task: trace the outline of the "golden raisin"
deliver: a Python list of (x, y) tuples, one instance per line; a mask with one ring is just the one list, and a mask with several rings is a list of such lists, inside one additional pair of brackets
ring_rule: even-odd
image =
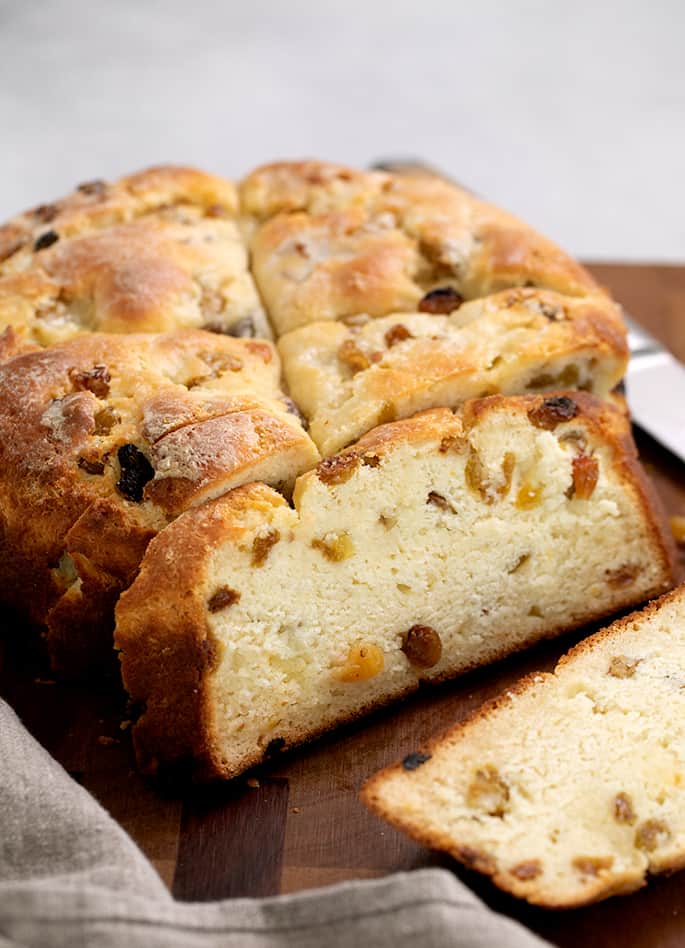
[(613, 814), (614, 818), (617, 822), (632, 825), (636, 819), (636, 814), (634, 810), (631, 797), (625, 792), (620, 792), (614, 797), (613, 804)]
[(570, 420), (576, 416), (579, 410), (577, 404), (567, 396), (556, 396), (545, 399), (539, 404), (528, 411), (528, 418), (534, 426), (547, 430), (553, 430), (558, 424)]
[(516, 499), (516, 507), (522, 510), (526, 510), (534, 508), (540, 503), (542, 498), (543, 488), (541, 484), (536, 484), (526, 481), (520, 487)]
[(105, 398), (109, 393), (109, 384), (111, 377), (108, 368), (103, 364), (95, 364), (91, 370), (87, 371), (81, 371), (74, 368), (70, 369), (68, 374), (71, 382), (75, 389), (79, 391), (88, 390), (97, 397)]
[(351, 647), (344, 665), (338, 669), (335, 676), (338, 680), (349, 683), (367, 680), (379, 674), (384, 669), (384, 655), (381, 649), (375, 644), (367, 644), (360, 642)]
[(571, 495), (581, 500), (588, 499), (593, 493), (597, 483), (599, 474), (599, 465), (597, 459), (588, 455), (581, 454), (574, 457), (572, 463), (572, 470), (573, 482), (571, 491)]
[(447, 436), (442, 438), (439, 449), (439, 453), (446, 453), (451, 450), (453, 450), (458, 453), (465, 449), (467, 443), (465, 439), (459, 436)]
[(115, 425), (119, 423), (120, 419), (114, 411), (110, 407), (106, 406), (94, 414), (95, 435), (103, 435), (108, 434)]
[(613, 589), (625, 589), (633, 583), (641, 571), (641, 567), (636, 564), (625, 564), (614, 569), (609, 569), (605, 571), (608, 585)]
[(408, 339), (413, 338), (412, 333), (402, 324), (398, 323), (388, 329), (385, 334), (385, 339), (386, 343), (390, 348), (399, 343)]
[(466, 799), (468, 805), (485, 810), (489, 815), (502, 817), (506, 811), (509, 798), (509, 788), (493, 765), (489, 764), (476, 770), (473, 778), (467, 790)]
[(345, 483), (351, 477), (360, 462), (359, 457), (353, 453), (346, 453), (332, 456), (321, 461), (316, 468), (316, 473), (319, 480), (328, 485)]
[(280, 539), (280, 532), (276, 529), (271, 529), (266, 534), (255, 536), (253, 540), (251, 565), (261, 567), (266, 560), (272, 548)]
[(338, 349), (337, 355), (339, 360), (346, 365), (355, 373), (369, 368), (371, 364), (370, 360), (367, 356), (352, 339), (347, 339), (342, 343)]
[(639, 825), (636, 830), (635, 837), (635, 844), (636, 848), (651, 852), (668, 842), (671, 837), (671, 833), (667, 825), (664, 821), (657, 819), (649, 819)]
[(636, 668), (641, 659), (631, 659), (623, 655), (612, 657), (608, 670), (610, 676), (623, 679), (633, 677)]
[(208, 601), (208, 609), (210, 613), (214, 613), (230, 606), (236, 603), (240, 600), (240, 593), (227, 586), (223, 586), (216, 590), (216, 592), (212, 595)]
[(476, 451), (472, 451), (465, 466), (465, 477), (467, 485), (470, 489), (479, 494), (481, 500), (490, 505), (503, 498), (510, 490), (515, 462), (515, 455), (510, 452), (506, 452), (503, 458), (501, 467), (502, 473), (502, 480), (498, 483), (490, 481), (480, 458)]
[(316, 538), (311, 541), (311, 546), (316, 549), (322, 552), (326, 558), (333, 562), (339, 562), (347, 559), (354, 555), (354, 544), (348, 533), (344, 532), (329, 532), (321, 539)]
[(411, 664), (424, 668), (431, 668), (440, 661), (442, 654), (442, 644), (440, 636), (436, 630), (429, 626), (417, 624), (411, 627), (403, 636), (402, 650)]
[(542, 874), (542, 868), (539, 860), (534, 859), (532, 860), (524, 861), (516, 865), (509, 870), (510, 874), (522, 881), (527, 881), (535, 879)]
[(676, 543), (680, 546), (685, 546), (685, 516), (680, 515), (676, 515), (669, 518), (669, 522), (672, 534)]
[(603, 870), (610, 869), (613, 864), (613, 856), (607, 856), (599, 857), (597, 856), (578, 856), (572, 860), (573, 867), (579, 871), (583, 876), (596, 877)]

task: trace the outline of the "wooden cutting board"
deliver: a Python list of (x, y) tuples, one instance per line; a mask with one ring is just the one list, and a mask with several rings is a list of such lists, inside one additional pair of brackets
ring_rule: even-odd
[[(435, 732), (457, 721), (525, 673), (551, 667), (560, 654), (591, 630), (585, 630), (439, 687), (427, 689), (404, 702), (334, 734), (227, 785), (178, 791), (154, 786), (135, 772), (123, 697), (115, 682), (78, 686), (55, 683), (46, 669), (36, 665), (21, 642), (22, 628), (6, 619), (0, 640), (0, 694), (13, 705), (32, 732), (67, 769), (96, 796), (142, 847), (179, 900), (208, 900), (231, 896), (262, 896), (426, 866), (443, 866), (455, 872), (491, 906), (515, 917), (557, 945), (590, 948), (668, 948), (685, 944), (685, 872), (656, 880), (639, 893), (580, 910), (553, 913), (529, 907), (496, 891), (487, 881), (460, 868), (448, 858), (421, 848), (368, 813), (358, 800), (357, 791), (366, 776), (413, 750)], [(601, 265), (590, 267), (631, 313), (685, 361), (685, 267)], [(685, 467), (644, 436), (638, 436), (639, 448), (669, 513), (685, 513)]]

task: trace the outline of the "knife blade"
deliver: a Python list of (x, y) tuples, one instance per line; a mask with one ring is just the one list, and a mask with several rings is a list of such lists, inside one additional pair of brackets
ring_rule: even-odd
[(685, 462), (685, 368), (670, 351), (635, 322), (632, 318), (624, 316), (629, 332), (629, 344), (631, 355), (626, 380), (627, 400), (634, 422), (661, 444)]
[[(666, 348), (624, 312), (631, 356), (626, 377), (626, 394), (633, 421), (641, 428), (680, 459), (685, 461), (685, 366)], [(375, 162), (371, 168), (398, 173), (423, 174), (438, 177), (456, 184), (471, 195), (477, 193), (419, 158), (388, 159)]]

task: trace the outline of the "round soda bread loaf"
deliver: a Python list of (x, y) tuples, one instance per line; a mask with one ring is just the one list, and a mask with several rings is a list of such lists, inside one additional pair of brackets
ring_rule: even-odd
[(363, 789), (363, 799), (377, 813), (425, 845), (446, 850), (468, 866), (489, 875), (498, 886), (533, 903), (556, 908), (576, 906), (640, 888), (651, 874), (673, 871), (685, 865), (685, 587), (681, 587), (656, 602), (587, 639), (562, 658), (553, 674), (534, 674), (423, 749), (372, 778)]
[(415, 689), (420, 682), (444, 679), (664, 591), (672, 584), (672, 542), (655, 512), (647, 481), (637, 462), (626, 416), (621, 410), (584, 392), (553, 396), (492, 397), (467, 403), (459, 415), (439, 408), (373, 430), (347, 451), (324, 461), (296, 481), (292, 506), (264, 484), (250, 484), (183, 514), (150, 543), (137, 578), (117, 604), (115, 642), (120, 650), (124, 685), (143, 713), (133, 731), (140, 765), (147, 772), (189, 758), (200, 775), (232, 777), (277, 749), (294, 745)]
[(123, 332), (164, 332), (179, 328), (205, 328), (229, 335), (270, 337), (270, 329), (248, 269), (247, 252), (239, 230), (237, 193), (231, 182), (191, 169), (161, 166), (110, 183), (95, 180), (82, 185), (68, 198), (39, 206), (0, 226), (0, 334), (0, 356), (15, 351), (24, 341), (47, 346), (86, 331)]
[[(238, 184), (189, 168), (155, 167), (113, 182), (88, 181), (67, 198), (33, 208), (0, 228), (0, 360), (4, 360), (0, 408), (0, 512), (3, 598), (45, 627), (54, 665), (74, 673), (108, 648), (114, 601), (133, 578), (149, 538), (185, 511), (249, 481), (263, 481), (287, 496), (296, 476), (379, 425), (429, 408), (456, 408), (475, 396), (575, 388), (606, 396), (624, 372), (628, 351), (619, 308), (578, 263), (527, 225), (436, 176), (366, 172), (310, 160), (263, 166)], [(626, 582), (620, 604), (636, 603), (646, 592), (648, 582)], [(270, 337), (269, 316), (279, 339), (284, 378), (273, 347), (253, 337)], [(537, 608), (535, 575), (522, 572), (523, 593)], [(592, 481), (594, 461), (581, 460), (579, 470)], [(566, 603), (567, 626), (580, 608)], [(641, 508), (656, 526), (658, 512)]]
[(65, 343), (17, 355), (0, 364), (0, 582), (4, 599), (47, 629), (48, 646), (56, 669), (79, 671), (104, 652), (111, 655), (112, 608), (120, 591), (133, 577), (149, 539), (180, 512), (243, 483), (261, 479), (288, 492), (298, 474), (314, 466), (320, 456), (279, 387), (280, 369), (277, 353), (269, 341), (236, 339), (200, 331), (187, 330), (168, 334), (82, 334)]

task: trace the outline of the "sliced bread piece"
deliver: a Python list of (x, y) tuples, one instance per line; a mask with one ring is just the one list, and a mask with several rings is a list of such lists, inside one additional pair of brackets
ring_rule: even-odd
[(621, 379), (627, 366), (628, 351), (621, 314), (617, 306), (606, 296), (568, 297), (551, 291), (522, 287), (468, 302), (446, 315), (436, 302), (434, 311), (356, 320), (351, 326), (339, 321), (317, 322), (283, 335), (278, 344), (290, 393), (309, 420), (311, 435), (324, 455), (337, 451), (383, 421), (402, 418), (431, 407), (456, 407), (468, 399), (494, 393), (511, 394), (567, 388), (587, 389), (605, 397)]
[(553, 674), (535, 674), (426, 747), (372, 778), (363, 789), (363, 798), (374, 811), (427, 846), (446, 850), (470, 867), (491, 876), (496, 885), (531, 902), (550, 907), (573, 907), (644, 886), (648, 874), (672, 871), (685, 865), (685, 586), (580, 643), (559, 662)]
[(256, 169), (240, 185), (242, 212), (253, 219), (251, 243), (253, 275), (278, 335), (312, 322), (340, 319), (366, 313), (374, 318), (400, 312), (415, 312), (423, 306), (453, 304), (516, 286), (547, 288), (569, 296), (597, 295), (601, 290), (587, 271), (554, 244), (505, 211), (484, 202), (445, 180), (432, 176), (359, 171), (325, 162), (284, 162)]
[(151, 542), (137, 578), (118, 603), (116, 636), (125, 686), (143, 711), (134, 731), (140, 765), (146, 772), (180, 759), (193, 758), (200, 774), (231, 778), (275, 749), (299, 743), (415, 689), (421, 681), (443, 679), (661, 592), (673, 584), (669, 538), (636, 459), (627, 420), (622, 411), (583, 392), (556, 396), (493, 397), (468, 403), (459, 416), (440, 408), (373, 430), (353, 447), (298, 478), (291, 508), (279, 494), (261, 484), (247, 485), (181, 516)]

